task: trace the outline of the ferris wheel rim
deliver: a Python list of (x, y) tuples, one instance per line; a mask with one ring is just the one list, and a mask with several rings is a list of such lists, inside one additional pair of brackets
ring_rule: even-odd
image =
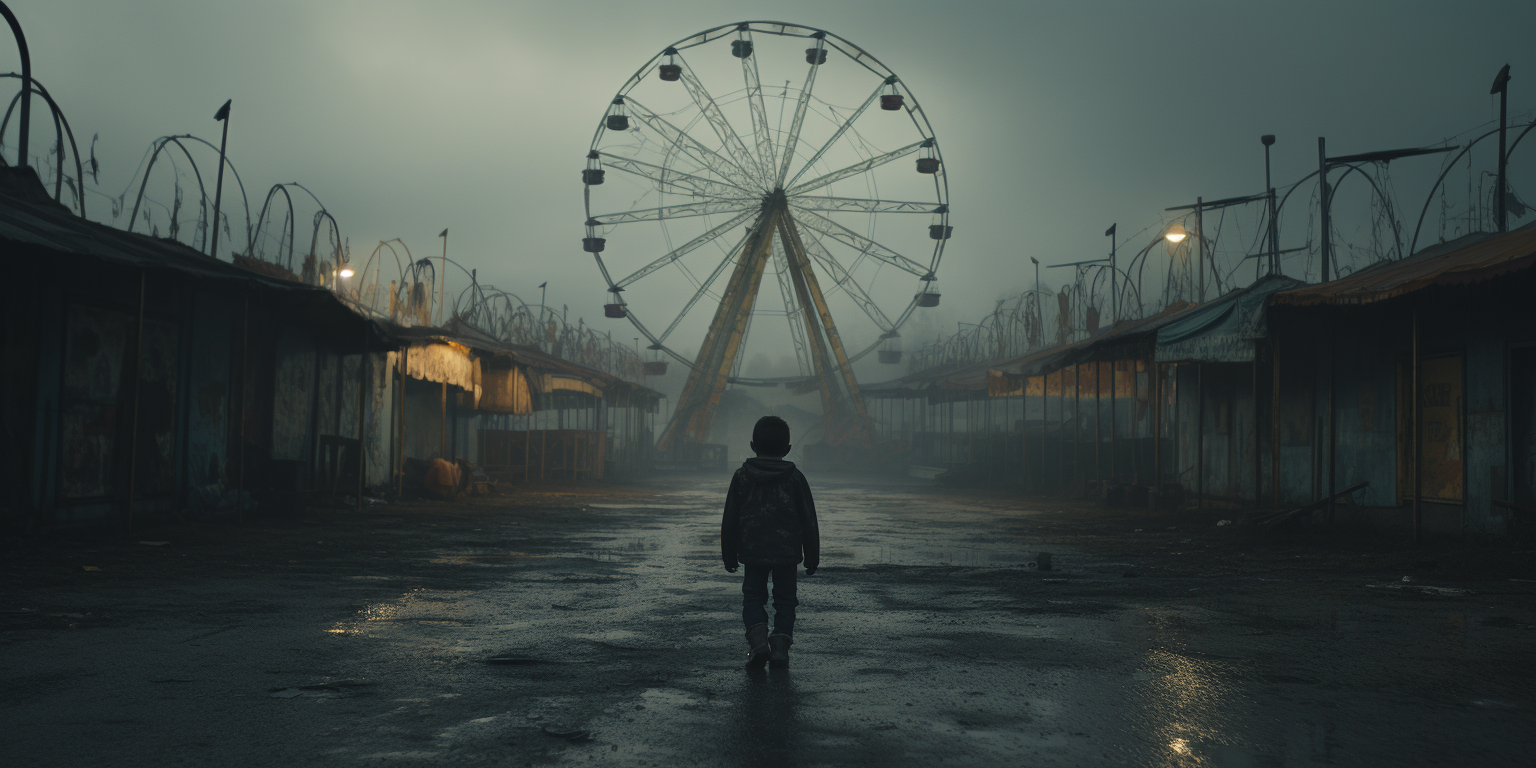
[[(841, 135), (874, 99), (884, 85), (899, 85), (901, 93), (909, 103), (902, 107), (922, 138), (921, 147), (928, 150), (944, 169), (942, 148), (926, 112), (914, 93), (896, 73), (868, 51), (842, 36), (821, 28), (776, 21), (754, 20), (719, 25), (680, 39), (646, 60), (615, 93), (613, 104), (637, 105), (644, 109), (644, 105), (630, 97), (630, 93), (652, 73), (664, 57), (726, 38), (733, 33), (759, 33), (785, 37), (821, 40), (882, 80), (882, 84), (853, 117), (848, 119), (812, 159), (804, 164), (794, 178), (787, 180), (789, 185), (795, 185), (800, 178)], [(689, 305), (673, 322), (660, 339), (643, 323), (633, 308), (625, 304), (625, 317), (650, 343), (648, 349), (665, 353), (673, 359), (691, 368), (695, 363), (666, 344), (665, 339), (699, 298), (707, 292), (709, 281), (704, 281)], [(758, 202), (751, 197), (755, 191), (732, 183), (728, 178), (702, 180), (717, 184), (734, 187), (748, 196), (720, 199), (714, 210), (690, 215), (735, 214), (727, 224), (714, 229), (725, 229), (750, 217)], [(847, 364), (851, 366), (878, 348), (907, 322), (919, 304), (920, 295), (916, 295), (903, 306), (901, 311), (878, 338), (865, 347), (847, 357)], [(935, 177), (936, 210), (870, 211), (871, 215), (878, 213), (928, 213), (940, 215), (942, 223), (947, 227), (949, 219), (948, 171)], [(616, 281), (610, 273), (601, 253), (596, 251), (593, 255), (610, 293), (616, 302), (626, 286), (645, 276), (637, 272)], [(933, 281), (941, 264), (947, 238), (937, 238), (927, 269), (921, 270), (920, 282)], [(605, 119), (599, 119), (589, 147), (588, 157), (619, 158), (611, 153), (601, 151), (601, 143), (608, 130)], [(774, 384), (798, 380), (804, 377), (756, 377), (730, 376), (729, 382), (749, 384)], [(583, 200), (589, 227), (598, 218), (591, 214), (591, 184), (583, 182)], [(650, 220), (631, 219), (627, 221), (600, 222), (601, 227)], [(659, 207), (656, 211), (656, 221), (680, 217), (664, 215)], [(682, 136), (691, 139), (687, 131), (671, 127)], [(786, 173), (790, 163), (790, 155), (786, 154), (784, 165)], [(723, 153), (730, 143), (721, 136)], [(894, 201), (896, 205), (930, 205)], [(631, 212), (621, 212), (602, 216), (621, 216)], [(716, 176), (725, 176), (720, 171), (710, 167)], [(798, 213), (815, 215), (809, 210), (801, 209)], [(704, 151), (719, 155), (707, 147), (700, 146)], [(666, 169), (670, 175), (678, 175), (678, 171)], [(732, 257), (729, 251), (724, 262), (729, 263)], [(912, 266), (920, 266), (919, 262), (909, 260)], [(739, 208), (728, 207), (739, 202)], [(820, 180), (814, 179), (798, 187)], [(749, 149), (743, 156), (752, 156)], [(899, 266), (910, 273), (914, 270)], [(629, 158), (624, 158), (630, 162), (639, 162)], [(887, 201), (870, 200), (875, 203)]]

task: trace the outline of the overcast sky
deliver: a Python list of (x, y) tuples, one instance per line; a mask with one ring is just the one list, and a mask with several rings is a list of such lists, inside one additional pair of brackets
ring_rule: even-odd
[[(146, 148), (158, 135), (191, 133), (218, 143), (214, 112), (227, 97), (234, 100), (228, 151), (253, 196), (278, 182), (298, 181), (320, 196), (361, 259), (381, 240), (401, 237), (418, 257), (440, 253), (439, 230), (452, 228), (448, 254), (487, 281), (536, 301), (538, 283), (549, 281), (549, 300), (624, 338), (634, 334), (624, 323), (601, 318), (603, 283), (579, 244), (583, 216), (579, 172), (594, 129), (612, 95), (638, 67), (670, 43), (714, 25), (765, 18), (828, 29), (877, 55), (920, 98), (945, 152), (955, 231), (940, 274), (945, 303), (923, 315), (922, 329), (950, 331), (1031, 284), (1030, 255), (1048, 264), (1094, 258), (1107, 250), (1104, 228), (1116, 222), (1123, 237), (1163, 224), (1169, 206), (1263, 190), (1262, 134), (1272, 133), (1275, 185), (1287, 185), (1317, 168), (1317, 137), (1326, 135), (1331, 154), (1432, 144), (1482, 126), (1498, 115), (1488, 87), (1501, 65), (1512, 64), (1511, 114), (1529, 116), (1536, 104), (1536, 2), (947, 2), (784, 0), (770, 4), (709, 0), (521, 2), (517, 0), (222, 2), (180, 0), (12, 1), (30, 41), (34, 74), (58, 100), (84, 146), (99, 133), (100, 191), (115, 197), (127, 188)], [(1399, 206), (1416, 216), (1440, 158), (1394, 164)], [(1525, 148), (1513, 158), (1513, 186), (1536, 198), (1536, 149)], [(1282, 222), (1282, 248), (1301, 245), (1308, 235), (1301, 202)], [(45, 152), (53, 128), (40, 117), (34, 124), (33, 154)], [(106, 197), (87, 197), (92, 220), (108, 216)], [(152, 181), (150, 195), (169, 203), (170, 184)], [(9, 46), (0, 66), (19, 68)], [(450, 292), (464, 280), (452, 272)]]

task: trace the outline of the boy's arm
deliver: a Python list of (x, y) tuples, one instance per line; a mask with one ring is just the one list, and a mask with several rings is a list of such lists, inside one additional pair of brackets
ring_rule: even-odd
[(800, 485), (803, 498), (802, 506), (800, 511), (803, 535), (802, 542), (804, 557), (804, 566), (808, 575), (813, 574), (819, 566), (819, 530), (817, 516), (814, 501), (808, 483), (802, 474), (798, 479)]
[(725, 501), (720, 533), (722, 560), (727, 571), (734, 573), (739, 564), (736, 547), (739, 540), (739, 504), (737, 478), (733, 476)]

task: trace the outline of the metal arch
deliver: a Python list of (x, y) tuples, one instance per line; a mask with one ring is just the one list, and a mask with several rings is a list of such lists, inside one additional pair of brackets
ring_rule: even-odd
[[(1498, 133), (1498, 129), (1494, 129), (1473, 140), (1446, 164), (1444, 169), (1426, 196), (1426, 200), (1416, 224), (1415, 232), (1410, 244), (1409, 255), (1413, 253), (1416, 246), (1417, 238), (1421, 230), (1424, 217), (1436, 191), (1461, 157), (1468, 153), (1476, 143), (1494, 134)], [(1515, 147), (1524, 136), (1536, 127), (1536, 120), (1533, 120), (1506, 150), (1506, 158), (1513, 153)]]
[[(242, 197), (242, 204), (245, 212), (248, 234), (251, 228), (251, 222), (248, 196), (238, 172), (231, 159), (225, 156), (224, 165), (228, 167), (236, 181)], [(157, 142), (171, 138), (193, 140), (201, 143), (217, 151), (217, 146), (206, 140), (190, 134), (163, 136), (150, 143), (152, 148)], [(141, 157), (141, 168), (144, 162)], [(137, 168), (133, 176), (137, 176)], [(146, 156), (150, 153), (146, 150)], [(216, 258), (217, 254), (211, 254)]]
[[(62, 154), (62, 142), (67, 134), (76, 165), (79, 188), (77, 192), (77, 205), (81, 218), (85, 218), (83, 168), (80, 162), (78, 149), (68, 120), (44, 86), (35, 79), (14, 73), (6, 73), (0, 77), (14, 77), (31, 83), (33, 92), (43, 96), (50, 108), (55, 123), (57, 147)], [(0, 122), (0, 137), (4, 134), (5, 126), (9, 121), (12, 109), (18, 98), (24, 98), (20, 90), (6, 111), (4, 122)], [(62, 159), (56, 171), (56, 182), (55, 197), (57, 201), (61, 196), (63, 164)], [(24, 148), (27, 140), (23, 137), (19, 145)], [(24, 105), (23, 114), (29, 114), (29, 110)], [(62, 135), (59, 130), (61, 123), (63, 130)]]
[(173, 143), (182, 150), (192, 167), (199, 186), (200, 198), (200, 204), (203, 208), (206, 216), (207, 197), (198, 167), (189, 152), (176, 136), (168, 136), (160, 139), (145, 169), (141, 184), (126, 231), (131, 232), (146, 188), (148, 179), (155, 160), (167, 144)]
[[(296, 216), (291, 197), (287, 191), (284, 184), (279, 183), (274, 185), (269, 191), (257, 220), (255, 228), (248, 231), (248, 244), (246, 253), (247, 257), (254, 258), (254, 243), (255, 233), (259, 230), (263, 223), (272, 199), (277, 192), (281, 191), (286, 199), (288, 207), (288, 218), (296, 223)], [(291, 270), (293, 253), (293, 238), (290, 232), (289, 243), (289, 256), (287, 268)], [(281, 232), (278, 243), (278, 256), (281, 257)]]

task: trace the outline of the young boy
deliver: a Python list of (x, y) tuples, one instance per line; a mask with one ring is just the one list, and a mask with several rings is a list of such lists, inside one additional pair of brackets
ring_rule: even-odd
[[(750, 445), (757, 457), (746, 460), (733, 477), (725, 503), (721, 532), (722, 559), (727, 572), (735, 573), (740, 562), (746, 566), (743, 588), (743, 614), (748, 645), (748, 668), (760, 668), (770, 659), (775, 667), (787, 666), (796, 608), (796, 565), (804, 560), (807, 577), (815, 574), (819, 563), (819, 533), (814, 503), (807, 481), (792, 462), (782, 460), (791, 448), (789, 425), (777, 416), (764, 416), (756, 423)], [(769, 596), (767, 585), (770, 575), (773, 583), (774, 625), (772, 635), (768, 632), (766, 605)]]

